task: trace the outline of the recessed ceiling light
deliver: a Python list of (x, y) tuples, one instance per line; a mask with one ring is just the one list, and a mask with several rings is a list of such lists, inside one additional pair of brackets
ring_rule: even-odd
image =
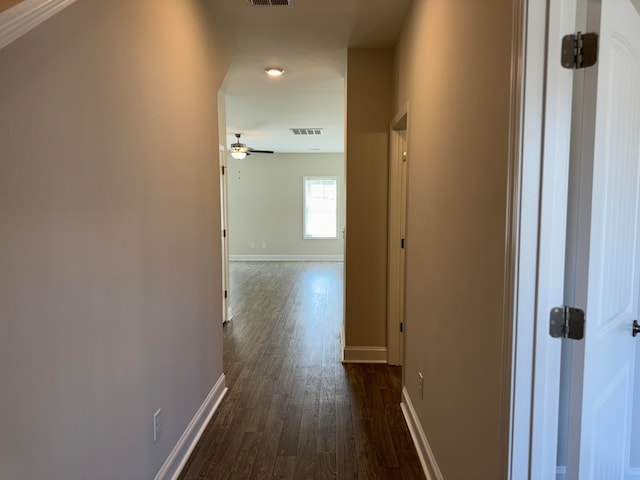
[(284, 74), (284, 69), (275, 67), (269, 67), (265, 69), (266, 74), (273, 77), (278, 77)]

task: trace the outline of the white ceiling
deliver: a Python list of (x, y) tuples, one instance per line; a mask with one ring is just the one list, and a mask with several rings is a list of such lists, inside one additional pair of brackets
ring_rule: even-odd
[[(227, 148), (235, 139), (233, 133), (242, 133), (242, 142), (256, 149), (274, 150), (278, 152), (344, 152), (344, 83), (347, 48), (382, 48), (394, 46), (412, 0), (294, 0), (294, 7), (254, 7), (246, 0), (209, 0), (216, 22), (234, 48), (233, 61), (222, 88), (226, 94), (227, 126)], [(320, 136), (293, 136), (289, 128), (324, 128), (324, 134)], [(263, 72), (266, 66), (282, 67), (287, 72), (280, 78), (270, 78)]]

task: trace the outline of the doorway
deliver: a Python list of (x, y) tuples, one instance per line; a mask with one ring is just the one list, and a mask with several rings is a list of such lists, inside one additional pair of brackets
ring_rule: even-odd
[(391, 125), (390, 137), (389, 182), (388, 272), (387, 303), (387, 362), (391, 365), (403, 366), (404, 353), (404, 313), (406, 218), (407, 184), (407, 111), (406, 106), (396, 117)]
[(222, 314), (223, 324), (231, 320), (233, 316), (231, 304), (231, 299), (229, 253), (229, 224), (228, 201), (228, 167), (225, 147), (220, 144), (219, 149), (220, 195), (221, 214), (222, 254), (222, 282), (223, 310)]

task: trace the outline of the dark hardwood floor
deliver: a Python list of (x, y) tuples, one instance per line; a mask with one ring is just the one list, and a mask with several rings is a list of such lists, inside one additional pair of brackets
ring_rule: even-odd
[(401, 368), (384, 365), (341, 364), (340, 339), (342, 327), (342, 264), (296, 262), (244, 263), (235, 261), (232, 265), (232, 303), (234, 318), (224, 326), (224, 369), (229, 390), (180, 476), (182, 480), (207, 479), (425, 479), (399, 406), (401, 399)]

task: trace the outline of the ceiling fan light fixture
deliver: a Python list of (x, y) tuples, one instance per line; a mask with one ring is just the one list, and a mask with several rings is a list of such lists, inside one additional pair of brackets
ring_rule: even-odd
[(252, 6), (265, 7), (293, 7), (293, 0), (248, 0)]
[(230, 151), (232, 158), (240, 160), (245, 158), (245, 157), (254, 153), (265, 154), (272, 154), (275, 152), (271, 150), (260, 150), (251, 148), (246, 145), (240, 142), (241, 133), (235, 133), (236, 141), (230, 145)]
[(241, 149), (236, 147), (232, 147), (231, 152), (231, 156), (235, 159), (239, 160), (243, 159), (247, 156), (247, 152), (242, 151)]
[(264, 70), (266, 74), (272, 77), (278, 77), (283, 75), (285, 71), (284, 69), (277, 67), (268, 67)]
[(240, 160), (246, 157), (248, 153), (248, 149), (244, 143), (240, 143), (241, 134), (235, 133), (236, 142), (231, 144), (230, 149), (231, 156), (235, 159)]

